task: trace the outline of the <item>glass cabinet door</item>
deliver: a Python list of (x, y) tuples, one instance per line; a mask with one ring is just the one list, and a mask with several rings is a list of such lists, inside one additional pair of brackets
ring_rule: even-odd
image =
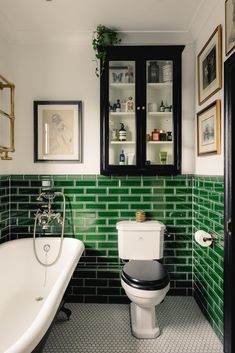
[(109, 160), (108, 164), (112, 166), (136, 165), (136, 142), (137, 138), (136, 133), (136, 124), (135, 101), (136, 94), (135, 89), (135, 61), (109, 61), (109, 131), (108, 146)]
[(146, 101), (147, 105), (146, 118), (146, 165), (174, 165), (174, 137), (173, 130), (174, 132), (173, 119), (173, 61), (156, 60), (146, 61)]
[(185, 46), (135, 46), (108, 46), (104, 73), (101, 77), (101, 127), (100, 131), (101, 137), (101, 174), (106, 175), (175, 175), (181, 173), (181, 122), (182, 106), (181, 101), (182, 79), (182, 52)]

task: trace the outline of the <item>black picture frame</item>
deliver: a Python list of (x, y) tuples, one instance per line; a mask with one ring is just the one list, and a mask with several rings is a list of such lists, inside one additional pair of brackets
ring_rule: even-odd
[(60, 101), (54, 100), (47, 100), (34, 101), (34, 162), (73, 162), (82, 163), (82, 102), (73, 100), (64, 100)]

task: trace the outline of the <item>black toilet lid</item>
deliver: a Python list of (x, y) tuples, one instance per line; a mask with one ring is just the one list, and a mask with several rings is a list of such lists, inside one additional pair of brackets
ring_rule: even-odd
[(132, 260), (124, 265), (121, 277), (126, 283), (133, 287), (138, 289), (149, 290), (156, 290), (164, 288), (169, 282), (169, 277), (168, 273), (162, 264), (156, 261), (144, 260)]

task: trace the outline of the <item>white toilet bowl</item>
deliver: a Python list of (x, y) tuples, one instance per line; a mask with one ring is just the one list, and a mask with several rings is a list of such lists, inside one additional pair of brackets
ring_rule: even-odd
[(161, 333), (156, 319), (155, 306), (163, 301), (170, 286), (168, 273), (162, 264), (156, 260), (163, 259), (163, 250), (165, 225), (161, 222), (152, 220), (143, 222), (129, 221), (121, 221), (117, 223), (116, 227), (118, 231), (118, 251), (120, 259), (129, 261), (124, 265), (121, 276), (121, 284), (127, 295), (131, 301), (131, 325), (133, 335), (139, 338), (156, 338)]
[(168, 273), (162, 265), (156, 261), (150, 261), (134, 260), (129, 262), (124, 266), (121, 277), (121, 284), (126, 294), (131, 301), (131, 326), (133, 335), (138, 338), (156, 338), (161, 333), (156, 319), (155, 306), (163, 301), (170, 287), (169, 278)]

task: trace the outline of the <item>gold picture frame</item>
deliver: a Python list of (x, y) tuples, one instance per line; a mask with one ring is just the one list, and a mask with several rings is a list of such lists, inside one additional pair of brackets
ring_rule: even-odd
[(197, 114), (197, 152), (198, 156), (212, 154), (221, 154), (221, 134), (220, 130), (221, 118), (220, 119), (221, 111), (221, 104), (220, 100), (216, 100), (211, 104)]
[(200, 106), (203, 103), (218, 91), (222, 88), (222, 28), (220, 24), (215, 30), (211, 36), (198, 55), (197, 60), (198, 82), (198, 102)]
[(226, 55), (228, 55), (232, 52), (235, 47), (235, 0), (226, 0), (225, 5), (225, 49)]

